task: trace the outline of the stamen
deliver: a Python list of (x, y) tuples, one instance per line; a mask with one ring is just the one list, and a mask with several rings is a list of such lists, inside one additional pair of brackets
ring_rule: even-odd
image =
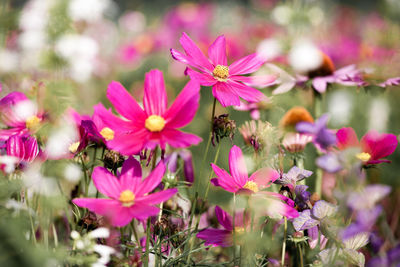
[(229, 70), (228, 66), (218, 65), (214, 68), (213, 73), (213, 75), (217, 80), (222, 82), (226, 82), (228, 77), (229, 77)]
[(127, 207), (129, 207), (133, 205), (134, 203), (135, 197), (134, 193), (130, 190), (124, 190), (120, 195), (119, 200), (122, 204), (122, 206)]
[(41, 120), (40, 118), (35, 115), (32, 116), (26, 119), (26, 128), (30, 129), (31, 130), (37, 127)]
[(100, 133), (103, 138), (107, 141), (113, 140), (114, 138), (114, 131), (111, 129), (107, 127), (106, 127), (102, 129)]
[(243, 188), (253, 191), (255, 193), (259, 191), (258, 185), (255, 182), (251, 181), (247, 181), (245, 185), (244, 184)]
[(363, 152), (361, 153), (359, 153), (355, 156), (359, 159), (364, 162), (368, 162), (370, 160), (371, 156), (369, 153)]
[(69, 151), (72, 153), (76, 153), (79, 147), (80, 143), (79, 141), (77, 142), (72, 143), (69, 147)]
[(166, 123), (164, 118), (160, 116), (156, 115), (152, 115), (148, 117), (145, 122), (145, 128), (152, 132), (159, 132), (163, 130), (165, 126)]

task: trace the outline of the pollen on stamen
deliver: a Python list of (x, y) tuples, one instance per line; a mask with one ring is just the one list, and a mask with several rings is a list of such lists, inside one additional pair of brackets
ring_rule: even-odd
[(159, 132), (163, 130), (165, 126), (166, 123), (164, 118), (160, 116), (156, 115), (152, 115), (148, 117), (145, 122), (145, 128), (152, 132)]
[(218, 65), (214, 68), (213, 72), (213, 76), (219, 81), (226, 82), (228, 77), (229, 77), (229, 70), (228, 66)]
[(135, 197), (134, 193), (130, 190), (124, 190), (120, 195), (119, 200), (124, 207), (129, 207), (133, 205), (134, 203)]
[(359, 159), (364, 162), (368, 162), (370, 160), (371, 156), (369, 153), (363, 152), (361, 153), (359, 153), (355, 156)]
[(114, 131), (108, 127), (103, 128), (100, 132), (101, 136), (107, 141), (113, 140), (114, 138)]
[(69, 147), (69, 151), (72, 153), (76, 153), (79, 147), (80, 143), (79, 141), (77, 142), (72, 143)]
[(32, 116), (26, 119), (26, 128), (30, 129), (31, 130), (37, 127), (41, 120), (40, 118), (35, 115)]
[(259, 191), (258, 185), (255, 182), (251, 181), (247, 181), (245, 185), (244, 184), (243, 188), (253, 191), (255, 193)]

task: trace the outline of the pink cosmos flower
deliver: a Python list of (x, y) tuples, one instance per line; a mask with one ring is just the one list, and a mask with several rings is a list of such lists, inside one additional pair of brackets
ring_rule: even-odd
[(397, 146), (398, 142), (397, 137), (392, 134), (388, 134), (384, 133), (380, 134), (373, 130), (370, 131), (362, 137), (360, 141), (359, 141), (355, 132), (353, 128), (349, 127), (339, 129), (336, 134), (337, 138), (337, 144), (338, 148), (342, 150), (351, 147), (361, 147), (362, 152), (356, 155), (365, 165), (374, 164), (378, 164), (384, 162), (390, 163), (392, 161), (381, 158), (387, 157), (392, 154), (395, 150)]
[(212, 228), (201, 230), (196, 236), (197, 238), (205, 240), (205, 244), (206, 246), (210, 245), (214, 246), (229, 247), (233, 245), (233, 237), (234, 231), (238, 238), (240, 234), (244, 234), (247, 227), (250, 226), (250, 218), (243, 213), (245, 212), (237, 212), (235, 216), (235, 229), (233, 229), (233, 218), (225, 211), (218, 206), (215, 206), (215, 214), (219, 223), (223, 226), (224, 229), (216, 229)]
[(211, 180), (211, 181), (215, 186), (219, 186), (228, 191), (234, 193), (236, 193), (244, 190), (250, 193), (255, 193), (261, 190), (270, 186), (274, 181), (280, 177), (278, 172), (270, 168), (262, 168), (255, 172), (249, 177), (242, 152), (240, 148), (236, 146), (233, 146), (230, 151), (229, 156), (229, 164), (230, 174), (224, 170), (214, 164), (211, 165), (217, 177)]
[(193, 67), (196, 71), (188, 67), (186, 73), (194, 80), (198, 80), (202, 86), (213, 86), (212, 92), (214, 96), (224, 107), (229, 106), (240, 106), (240, 97), (250, 102), (258, 102), (266, 97), (259, 91), (251, 87), (253, 85), (261, 85), (266, 86), (271, 84), (276, 80), (276, 75), (266, 75), (261, 77), (241, 76), (252, 73), (259, 69), (265, 62), (255, 53), (237, 60), (228, 66), (226, 52), (226, 41), (223, 35), (219, 36), (209, 48), (208, 53), (209, 59), (204, 55), (198, 47), (189, 37), (186, 33), (183, 33), (180, 42), (186, 54), (185, 55), (171, 48), (171, 54), (174, 59)]
[(159, 214), (159, 208), (154, 206), (171, 198), (177, 191), (177, 189), (169, 189), (154, 193), (150, 193), (159, 185), (165, 172), (165, 165), (161, 161), (154, 170), (150, 173), (148, 177), (142, 180), (142, 176), (140, 163), (133, 158), (129, 158), (124, 163), (120, 174), (116, 177), (103, 167), (96, 167), (93, 172), (92, 177), (94, 184), (100, 193), (110, 198), (107, 199), (93, 198), (78, 198), (73, 200), (73, 203), (80, 207), (87, 208), (91, 211), (100, 215), (109, 217), (112, 225), (121, 227), (127, 225), (134, 218), (141, 220)]
[(43, 119), (43, 114), (38, 113), (36, 104), (27, 98), (24, 93), (18, 92), (12, 92), (7, 95), (0, 100), (0, 105), (1, 121), (10, 128), (0, 130), (0, 140), (6, 140), (11, 136), (16, 134), (23, 135), (29, 133), (35, 129)]
[(38, 156), (39, 152), (38, 144), (36, 138), (32, 136), (28, 135), (12, 135), (6, 142), (7, 155), (12, 156), (18, 158), (20, 162), (31, 162)]
[(191, 145), (197, 145), (202, 139), (195, 135), (179, 131), (176, 129), (187, 125), (193, 118), (198, 108), (200, 95), (199, 93), (200, 85), (195, 81), (190, 81), (177, 97), (172, 105), (167, 110), (167, 97), (162, 72), (158, 70), (153, 70), (145, 75), (143, 106), (144, 104), (144, 111), (135, 100), (120, 83), (114, 81), (108, 86), (107, 96), (116, 109), (125, 119), (122, 119), (114, 115), (109, 111), (101, 107), (97, 107), (97, 111), (104, 124), (111, 130), (107, 142), (108, 147), (125, 155), (129, 155), (136, 154), (144, 148), (153, 149), (158, 145), (164, 150), (167, 144), (176, 148), (187, 147)]

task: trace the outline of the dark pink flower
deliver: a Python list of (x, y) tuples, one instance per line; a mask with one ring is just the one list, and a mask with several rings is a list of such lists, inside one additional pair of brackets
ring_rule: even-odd
[(234, 231), (237, 236), (243, 234), (248, 226), (250, 226), (250, 221), (248, 217), (242, 212), (236, 213), (235, 218), (235, 229), (233, 229), (233, 221), (232, 217), (225, 211), (218, 206), (215, 206), (215, 214), (220, 225), (222, 225), (224, 229), (216, 229), (212, 228), (201, 230), (196, 236), (197, 238), (205, 240), (205, 244), (206, 246), (210, 245), (214, 246), (229, 247), (233, 245), (233, 237)]
[(22, 162), (31, 162), (38, 156), (39, 152), (38, 144), (36, 138), (32, 136), (28, 135), (12, 135), (6, 142), (7, 155), (12, 156), (17, 158)]
[(0, 100), (0, 105), (1, 121), (9, 128), (0, 130), (0, 139), (5, 140), (11, 136), (16, 134), (23, 135), (34, 131), (39, 124), (43, 119), (43, 114), (38, 113), (36, 104), (27, 98), (24, 93), (18, 92), (10, 93)]
[(215, 186), (219, 186), (228, 191), (234, 193), (241, 191), (246, 191), (250, 193), (255, 193), (261, 190), (270, 186), (274, 181), (280, 177), (278, 172), (270, 168), (262, 168), (255, 172), (249, 177), (248, 176), (247, 168), (245, 162), (241, 149), (237, 146), (233, 146), (230, 151), (229, 156), (229, 164), (230, 174), (224, 170), (214, 164), (211, 165), (217, 177), (211, 180), (211, 181)]
[(241, 76), (252, 73), (259, 69), (265, 62), (255, 53), (237, 60), (228, 66), (226, 51), (226, 41), (223, 35), (219, 36), (208, 49), (208, 58), (204, 55), (198, 47), (189, 37), (186, 33), (183, 33), (180, 42), (186, 54), (185, 55), (171, 48), (171, 54), (174, 59), (193, 67), (196, 71), (188, 67), (186, 73), (193, 79), (199, 81), (202, 86), (213, 86), (212, 92), (214, 96), (224, 107), (232, 105), (235, 106), (240, 106), (240, 97), (250, 102), (259, 102), (266, 97), (259, 91), (249, 86), (255, 85), (266, 86), (271, 84), (278, 78), (274, 75), (268, 75), (256, 78), (249, 76)]
[(146, 74), (144, 87), (143, 110), (135, 100), (120, 83), (114, 81), (108, 86), (107, 96), (116, 109), (124, 118), (123, 120), (101, 106), (97, 106), (95, 110), (107, 127), (112, 131), (113, 135), (107, 142), (108, 147), (125, 155), (129, 155), (136, 154), (144, 148), (153, 149), (158, 145), (164, 150), (167, 144), (173, 147), (180, 148), (198, 144), (202, 139), (198, 136), (177, 130), (179, 128), (186, 126), (193, 118), (198, 108), (200, 95), (199, 93), (200, 85), (195, 81), (190, 81), (177, 97), (172, 105), (167, 110), (167, 97), (162, 72), (158, 70), (153, 70)]
[(177, 189), (169, 189), (154, 193), (151, 193), (160, 183), (165, 172), (165, 165), (161, 161), (154, 170), (150, 173), (148, 177), (142, 180), (142, 176), (140, 163), (131, 157), (124, 162), (120, 175), (116, 177), (103, 167), (96, 167), (93, 172), (92, 177), (94, 184), (99, 192), (108, 197), (108, 199), (94, 198), (78, 198), (73, 200), (73, 203), (80, 207), (87, 208), (91, 211), (100, 215), (109, 217), (112, 225), (121, 227), (127, 225), (134, 218), (141, 220), (146, 219), (159, 213), (159, 207), (153, 206), (167, 200), (173, 196), (177, 191)]
[(362, 137), (360, 141), (359, 141), (355, 132), (353, 128), (349, 127), (339, 129), (336, 134), (337, 138), (337, 144), (338, 148), (342, 150), (351, 147), (360, 147), (362, 152), (356, 155), (365, 165), (372, 164), (378, 164), (384, 162), (390, 163), (392, 161), (381, 158), (387, 157), (392, 154), (395, 150), (397, 146), (398, 142), (397, 137), (393, 134), (388, 134), (384, 133), (380, 134), (373, 130), (370, 131)]

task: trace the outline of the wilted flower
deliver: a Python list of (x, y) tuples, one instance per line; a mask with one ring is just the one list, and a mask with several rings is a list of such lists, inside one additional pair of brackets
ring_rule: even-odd
[(165, 160), (167, 165), (168, 170), (172, 173), (174, 173), (177, 171), (178, 161), (178, 157), (180, 157), (183, 161), (183, 170), (186, 181), (190, 183), (191, 185), (194, 181), (194, 170), (192, 158), (192, 155), (190, 151), (185, 149), (183, 149), (177, 152), (173, 152), (168, 156), (167, 156)]
[(186, 64), (198, 70), (198, 72), (189, 68), (185, 71), (191, 78), (199, 81), (202, 86), (213, 86), (213, 95), (224, 107), (232, 105), (236, 106), (240, 106), (240, 97), (250, 102), (257, 102), (265, 98), (262, 93), (246, 84), (254, 84), (254, 80), (257, 79), (259, 84), (269, 85), (276, 79), (276, 75), (267, 75), (259, 79), (249, 76), (243, 76), (241, 75), (252, 73), (259, 69), (265, 62), (255, 53), (240, 59), (228, 66), (226, 54), (226, 41), (223, 35), (219, 36), (209, 48), (208, 53), (209, 59), (205, 56), (198, 47), (189, 37), (186, 33), (183, 33), (180, 42), (185, 51), (185, 55), (171, 48), (171, 54), (174, 59)]
[(236, 130), (236, 124), (234, 120), (230, 120), (229, 118), (229, 114), (223, 114), (217, 117), (214, 117), (213, 124), (213, 129), (212, 142), (214, 146), (215, 144), (214, 138), (216, 138), (216, 141), (219, 143), (220, 140), (225, 137), (229, 137), (232, 141)]
[(314, 205), (311, 210), (307, 209), (299, 213), (299, 216), (293, 220), (293, 225), (296, 231), (306, 230), (318, 225), (326, 218), (328, 218), (333, 215), (337, 212), (338, 207), (334, 205), (323, 200), (318, 200)]
[(252, 146), (256, 152), (262, 149), (270, 150), (268, 148), (274, 143), (276, 142), (275, 137), (276, 139), (276, 131), (274, 127), (268, 122), (258, 121), (246, 121), (239, 129), (240, 133), (241, 133), (244, 140), (245, 144)]
[(114, 133), (114, 138), (107, 141), (108, 147), (119, 152), (124, 155), (129, 155), (136, 154), (144, 148), (154, 149), (158, 145), (164, 150), (167, 144), (173, 147), (187, 147), (200, 142), (201, 138), (195, 135), (176, 130), (186, 125), (193, 119), (199, 104), (199, 83), (192, 81), (189, 82), (177, 97), (172, 105), (167, 110), (167, 98), (163, 76), (162, 72), (158, 70), (153, 70), (146, 74), (144, 90), (144, 111), (139, 105), (120, 83), (116, 82), (112, 82), (109, 86), (107, 93), (108, 98), (113, 104), (116, 109), (125, 119), (118, 118), (110, 112), (104, 109), (99, 112), (99, 115), (104, 122)]
[(398, 142), (397, 137), (393, 134), (380, 134), (377, 132), (372, 130), (363, 136), (359, 142), (357, 136), (353, 128), (349, 127), (347, 128), (342, 128), (336, 132), (337, 140), (337, 145), (339, 149), (346, 149), (352, 147), (361, 147), (362, 152), (355, 156), (362, 161), (364, 165), (374, 164), (378, 164), (384, 162), (390, 163), (392, 161), (381, 158), (387, 157), (392, 154), (395, 150), (397, 146)]
[(146, 179), (142, 180), (141, 167), (139, 162), (132, 158), (130, 158), (124, 162), (120, 175), (117, 178), (103, 167), (96, 167), (93, 172), (92, 177), (94, 183), (96, 187), (102, 194), (106, 195), (110, 199), (84, 198), (73, 199), (73, 203), (80, 207), (84, 207), (98, 214), (110, 217), (112, 225), (121, 227), (127, 225), (134, 218), (142, 220), (159, 213), (159, 208), (153, 205), (166, 201), (176, 193), (178, 189), (169, 189), (154, 193), (149, 193), (153, 190), (160, 184), (165, 171), (165, 166), (163, 162), (159, 163)]

